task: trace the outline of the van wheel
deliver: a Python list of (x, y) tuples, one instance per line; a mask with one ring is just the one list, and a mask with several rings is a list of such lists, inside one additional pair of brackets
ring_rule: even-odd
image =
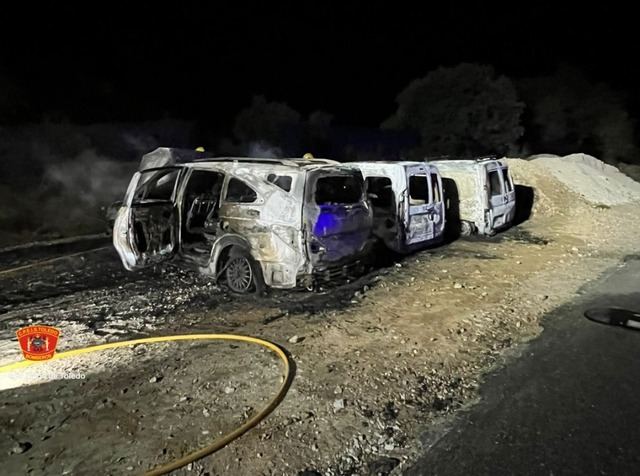
[(250, 255), (246, 250), (237, 247), (233, 247), (230, 252), (227, 262), (225, 264), (225, 276), (227, 285), (232, 292), (240, 294), (253, 293), (251, 292), (260, 293), (264, 290), (264, 283), (260, 266)]
[(467, 221), (462, 220), (460, 226), (460, 235), (463, 236), (469, 236), (473, 235), (476, 231), (474, 224), (468, 221)]

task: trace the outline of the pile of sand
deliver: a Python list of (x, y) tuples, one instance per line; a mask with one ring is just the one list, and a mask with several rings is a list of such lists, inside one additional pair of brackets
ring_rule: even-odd
[(581, 196), (588, 202), (595, 205), (613, 206), (640, 200), (640, 184), (621, 172), (618, 168), (607, 164), (589, 155), (579, 153), (562, 157), (546, 155), (533, 156), (527, 161), (537, 169), (548, 172), (571, 191)]
[(534, 196), (532, 213), (539, 216), (565, 216), (585, 213), (588, 209), (603, 208), (630, 203), (640, 204), (640, 183), (633, 180), (614, 167), (606, 164), (596, 158), (583, 154), (574, 154), (564, 157), (549, 155), (539, 155), (523, 159), (507, 159), (514, 182), (517, 186), (518, 200), (527, 199), (527, 192)]
[(565, 215), (572, 210), (566, 204), (570, 202), (574, 204), (573, 210), (578, 204), (591, 206), (571, 191), (542, 165), (524, 159), (507, 159), (511, 175), (516, 186), (517, 200), (523, 200), (523, 189), (525, 195), (529, 194), (533, 195), (532, 213), (536, 215), (549, 216)]

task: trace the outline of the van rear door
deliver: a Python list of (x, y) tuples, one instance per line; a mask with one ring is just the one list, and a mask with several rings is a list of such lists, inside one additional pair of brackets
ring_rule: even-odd
[(433, 208), (433, 213), (431, 219), (434, 229), (434, 240), (443, 237), (445, 225), (445, 207), (442, 180), (438, 170), (435, 166), (430, 166), (429, 168), (431, 191), (431, 201)]
[(492, 162), (485, 165), (488, 197), (489, 205), (488, 232), (503, 226), (507, 223), (507, 214), (512, 208), (509, 202), (510, 193), (507, 187), (512, 185), (504, 183), (503, 173), (501, 164), (496, 162)]
[(425, 165), (415, 165), (417, 166), (407, 167), (408, 197), (408, 211), (406, 233), (406, 245), (413, 245), (434, 239), (435, 234), (434, 219), (434, 207), (432, 202), (431, 177), (429, 171)]
[(134, 174), (129, 186), (122, 206), (118, 211), (114, 224), (113, 235), (113, 242), (126, 270), (134, 270), (164, 261), (173, 256), (177, 246), (178, 214), (175, 197), (180, 169), (179, 167), (166, 167), (147, 170)]
[(509, 172), (508, 166), (504, 165), (501, 169), (504, 187), (505, 189), (506, 206), (505, 215), (505, 224), (512, 222), (515, 216), (516, 206), (516, 194), (514, 184)]

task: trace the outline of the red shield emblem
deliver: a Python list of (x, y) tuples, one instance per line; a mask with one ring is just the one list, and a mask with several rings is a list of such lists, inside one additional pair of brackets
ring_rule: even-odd
[(49, 326), (35, 325), (19, 329), (17, 332), (17, 337), (25, 359), (32, 360), (46, 360), (52, 358), (54, 354), (60, 333), (59, 329)]

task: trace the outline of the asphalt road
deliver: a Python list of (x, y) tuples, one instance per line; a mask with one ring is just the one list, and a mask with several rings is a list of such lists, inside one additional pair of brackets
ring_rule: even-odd
[(640, 311), (640, 260), (637, 256), (598, 281), (585, 286), (577, 300), (546, 317), (542, 335), (522, 348), (519, 356), (487, 378), (481, 390), (482, 400), (459, 417), (443, 436), (431, 432), (424, 435), (426, 446), (436, 441), (421, 457), (415, 466), (404, 474), (411, 475), (613, 475), (640, 474), (640, 332), (591, 322), (583, 317), (583, 311), (593, 307), (620, 307)]

